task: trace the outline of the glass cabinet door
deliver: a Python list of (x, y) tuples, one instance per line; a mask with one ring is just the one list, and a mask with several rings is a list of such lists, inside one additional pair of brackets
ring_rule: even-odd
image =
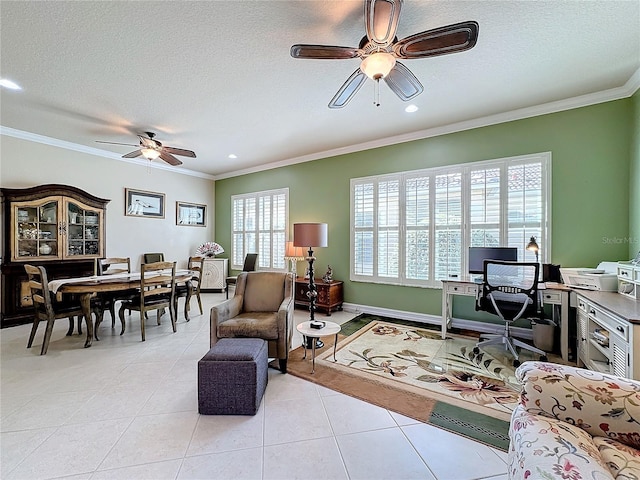
[(64, 209), (67, 228), (65, 256), (69, 258), (92, 257), (100, 256), (102, 251), (103, 233), (103, 211), (98, 209), (87, 206), (79, 202), (72, 200), (66, 200)]
[(27, 260), (31, 258), (44, 259), (58, 258), (61, 254), (60, 250), (58, 216), (60, 201), (59, 197), (50, 197), (38, 201), (30, 202), (18, 202), (14, 204), (13, 209), (12, 228), (14, 229), (12, 237), (16, 243), (13, 251), (12, 260)]

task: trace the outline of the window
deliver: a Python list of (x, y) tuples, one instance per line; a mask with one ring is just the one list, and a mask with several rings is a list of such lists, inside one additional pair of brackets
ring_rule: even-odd
[(541, 261), (550, 257), (549, 225), (551, 153), (544, 153), (380, 176), (351, 179), (351, 257), (350, 278), (354, 281), (433, 287), (441, 287), (440, 280), (468, 273), (468, 246), (510, 246), (518, 248), (520, 261), (535, 261), (534, 254), (524, 249), (531, 236), (535, 236), (540, 247)]
[(286, 269), (284, 258), (285, 252), (286, 227), (288, 223), (288, 189), (280, 189), (232, 196), (232, 238), (231, 269), (242, 270), (246, 253), (258, 253), (258, 269)]

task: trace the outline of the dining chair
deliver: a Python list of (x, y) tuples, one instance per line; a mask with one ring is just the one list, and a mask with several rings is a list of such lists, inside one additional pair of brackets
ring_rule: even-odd
[[(252, 272), (256, 270), (257, 261), (258, 255), (257, 253), (249, 253), (245, 256), (243, 268), (242, 272)], [(230, 298), (229, 297), (229, 285), (236, 285), (238, 276), (228, 276), (225, 281), (225, 285), (226, 299)]]
[[(190, 287), (186, 283), (184, 284), (176, 285), (175, 292), (175, 311), (177, 312), (178, 302), (178, 298), (188, 296), (189, 290), (191, 287), (191, 296), (195, 295), (197, 299), (201, 316), (203, 313), (203, 308), (200, 293), (202, 273), (202, 268), (203, 256), (191, 256), (189, 259), (187, 269), (195, 273), (192, 278)], [(190, 306), (185, 300), (185, 312), (190, 311)], [(190, 318), (185, 314), (188, 322)]]
[(173, 332), (176, 333), (175, 296), (175, 282), (176, 262), (156, 262), (141, 265), (139, 293), (137, 296), (129, 300), (122, 301), (119, 314), (122, 327), (121, 336), (125, 331), (125, 321), (124, 314), (125, 310), (132, 310), (140, 312), (141, 335), (142, 341), (145, 341), (145, 313), (151, 310), (156, 310), (157, 320), (157, 324), (160, 325), (160, 318), (164, 309), (167, 308), (170, 314)]
[(46, 321), (46, 327), (40, 355), (45, 355), (47, 352), (55, 320), (63, 318), (69, 318), (69, 328), (66, 335), (69, 336), (73, 333), (75, 315), (79, 318), (79, 323), (84, 316), (80, 302), (71, 300), (58, 302), (49, 290), (47, 273), (44, 267), (26, 264), (24, 267), (28, 276), (28, 281), (34, 309), (34, 318), (32, 327), (27, 346), (27, 348), (31, 348), (40, 321)]
[(162, 253), (144, 253), (143, 256), (145, 265), (146, 264), (158, 262), (164, 262), (164, 254)]
[[(130, 299), (137, 295), (137, 289), (128, 289), (128, 290), (109, 292), (103, 292), (98, 294), (96, 300), (96, 304), (99, 310), (99, 315), (96, 324), (96, 328), (98, 327), (106, 310), (110, 312), (112, 323), (112, 328), (115, 328), (115, 302)], [(109, 275), (127, 273), (131, 273), (130, 261), (130, 257), (110, 257), (106, 258), (100, 258), (96, 259), (96, 271), (97, 275)]]

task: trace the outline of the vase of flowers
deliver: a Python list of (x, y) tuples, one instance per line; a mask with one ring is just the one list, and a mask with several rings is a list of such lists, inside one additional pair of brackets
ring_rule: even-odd
[(214, 257), (225, 252), (222, 246), (215, 242), (205, 242), (198, 247), (195, 253), (197, 255), (209, 257)]

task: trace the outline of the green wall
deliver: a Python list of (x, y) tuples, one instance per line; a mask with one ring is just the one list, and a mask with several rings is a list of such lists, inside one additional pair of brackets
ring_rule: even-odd
[(634, 258), (640, 250), (640, 89), (632, 98), (632, 118), (631, 122), (632, 128), (631, 156), (630, 177), (630, 199), (629, 203), (630, 207), (629, 244), (629, 257)]
[[(289, 187), (290, 225), (297, 222), (326, 222), (329, 226), (329, 247), (317, 249), (316, 271), (322, 274), (329, 263), (333, 268), (334, 278), (345, 280), (345, 302), (406, 311), (439, 315), (441, 311), (441, 290), (349, 282), (349, 180), (354, 177), (485, 160), (548, 151), (552, 151), (552, 262), (568, 267), (595, 267), (599, 261), (627, 259), (630, 216), (630, 188), (638, 189), (638, 181), (633, 187), (628, 178), (631, 170), (632, 117), (639, 100), (630, 98), (592, 106), (379, 148), (216, 181), (216, 240), (229, 252), (231, 241), (230, 218), (231, 211), (230, 195), (278, 188)], [(637, 158), (633, 168), (638, 171)]]

